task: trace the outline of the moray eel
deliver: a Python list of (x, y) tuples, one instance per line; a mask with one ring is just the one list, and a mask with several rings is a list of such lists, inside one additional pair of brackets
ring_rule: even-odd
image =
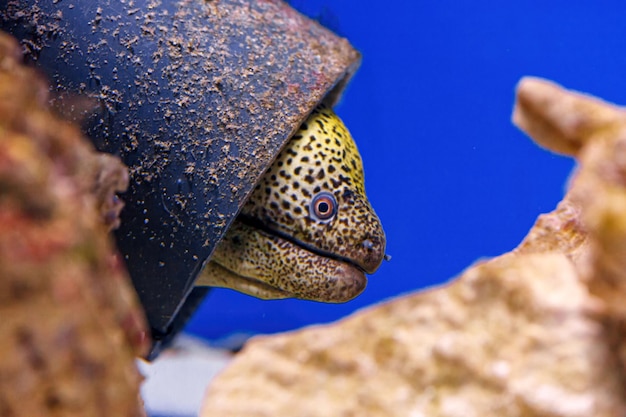
[(371, 274), (376, 271), (385, 256), (385, 236), (379, 219), (370, 205), (365, 193), (362, 161), (354, 141), (342, 122), (329, 107), (319, 105), (294, 135), (262, 178), (216, 249), (196, 284), (229, 288), (264, 299), (296, 298), (327, 302), (345, 302), (355, 297), (363, 291), (366, 285), (365, 273)]

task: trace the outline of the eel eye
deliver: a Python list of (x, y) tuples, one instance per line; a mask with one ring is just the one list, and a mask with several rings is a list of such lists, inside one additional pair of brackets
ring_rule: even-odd
[(332, 219), (336, 215), (337, 211), (337, 203), (333, 195), (329, 193), (325, 192), (321, 192), (314, 197), (311, 204), (311, 212), (315, 218), (321, 221), (326, 221)]

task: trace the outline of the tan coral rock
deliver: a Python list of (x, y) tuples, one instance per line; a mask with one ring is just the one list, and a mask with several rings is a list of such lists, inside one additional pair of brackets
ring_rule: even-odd
[(626, 349), (623, 344), (626, 282), (626, 113), (617, 107), (578, 93), (571, 93), (550, 82), (527, 77), (519, 85), (514, 121), (540, 144), (556, 152), (574, 155), (580, 164), (567, 195), (554, 212), (540, 216), (524, 241), (511, 253), (473, 267), (448, 285), (404, 297), (369, 309), (330, 326), (320, 326), (278, 336), (253, 339), (227, 369), (209, 386), (201, 416), (447, 416), (524, 416), (569, 417), (626, 415), (624, 364)]
[(595, 136), (626, 122), (626, 115), (616, 106), (585, 94), (568, 91), (553, 83), (539, 78), (525, 77), (520, 82), (517, 89), (516, 103), (513, 114), (513, 122), (539, 144), (554, 152), (561, 153), (572, 156), (576, 156), (581, 148), (592, 141)]
[(148, 338), (143, 313), (121, 262), (117, 258), (107, 230), (115, 225), (118, 205), (114, 197), (116, 191), (125, 187), (126, 170), (117, 158), (99, 156), (77, 128), (54, 117), (47, 109), (48, 87), (33, 71), (21, 65), (20, 49), (13, 39), (0, 32), (0, 417), (62, 416), (67, 417), (110, 416), (128, 417), (144, 415), (139, 393), (140, 376), (135, 363), (135, 356), (146, 352)]
[(569, 193), (558, 205), (556, 209), (552, 212), (540, 215), (528, 234), (521, 243), (513, 252), (517, 254), (542, 253), (554, 252), (564, 254), (578, 267), (587, 260), (586, 255), (589, 250), (589, 239), (581, 217), (581, 209), (576, 203), (572, 202)]
[(562, 254), (507, 256), (474, 267), (448, 286), (401, 298), (363, 312), (331, 326), (316, 327), (289, 334), (254, 339), (209, 389), (201, 416), (465, 416), (617, 416), (625, 411), (620, 377), (613, 372), (618, 362), (604, 340), (604, 329), (597, 319), (597, 303), (580, 283), (571, 262)]
[[(556, 152), (578, 148), (574, 153), (580, 165), (573, 179), (567, 198), (581, 215), (575, 222), (579, 225), (578, 230), (585, 230), (586, 236), (580, 237), (589, 243), (589, 248), (584, 250), (579, 269), (590, 290), (605, 301), (612, 314), (622, 319), (626, 318), (626, 110), (582, 94), (569, 92), (547, 81), (528, 78), (520, 82), (514, 120), (539, 143)], [(566, 240), (567, 229), (557, 229), (553, 235), (553, 239)], [(578, 145), (570, 146), (563, 143)]]

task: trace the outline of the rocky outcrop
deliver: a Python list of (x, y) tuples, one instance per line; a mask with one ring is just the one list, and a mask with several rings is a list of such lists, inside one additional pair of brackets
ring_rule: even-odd
[(134, 358), (145, 353), (149, 339), (143, 314), (124, 268), (117, 258), (108, 231), (118, 223), (117, 215), (122, 204), (114, 194), (127, 186), (127, 170), (117, 158), (97, 153), (76, 127), (60, 120), (48, 109), (48, 85), (32, 70), (21, 65), (20, 49), (12, 38), (0, 32), (0, 417), (32, 416), (143, 416), (144, 412), (139, 395), (140, 376)]
[(447, 285), (387, 302), (332, 325), (314, 327), (286, 334), (253, 339), (235, 360), (209, 387), (201, 416), (257, 416), (528, 416), (573, 417), (626, 415), (623, 321), (626, 310), (626, 111), (589, 97), (566, 91), (546, 81), (527, 78), (519, 84), (513, 121), (543, 147), (578, 158), (579, 165), (567, 195), (553, 213), (542, 215), (521, 245), (509, 254), (475, 265)]

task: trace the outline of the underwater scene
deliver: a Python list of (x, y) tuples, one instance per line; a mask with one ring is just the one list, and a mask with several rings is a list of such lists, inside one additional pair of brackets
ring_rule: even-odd
[(106, 0), (99, 2), (0, 0), (0, 300), (0, 417), (46, 415), (91, 416), (209, 417), (270, 416), (612, 417), (626, 415), (626, 41), (625, 2), (518, 1), (510, 2), (303, 0)]

